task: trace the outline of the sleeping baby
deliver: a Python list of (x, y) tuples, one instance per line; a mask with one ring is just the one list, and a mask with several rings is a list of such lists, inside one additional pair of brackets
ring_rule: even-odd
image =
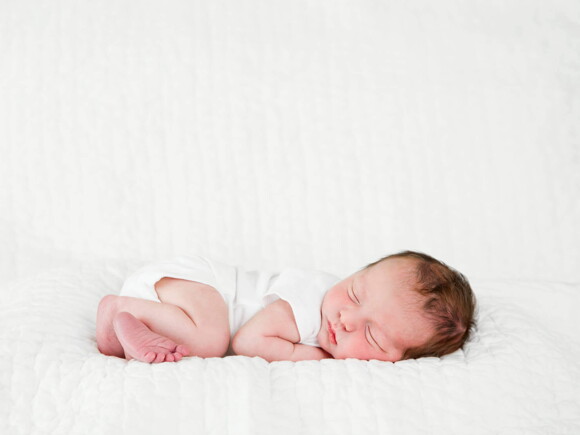
[(125, 281), (119, 296), (106, 295), (98, 306), (96, 339), (99, 351), (106, 355), (152, 363), (175, 362), (186, 356), (219, 357), (232, 354), (261, 357), (268, 361), (320, 360), (326, 358), (395, 361), (426, 356), (441, 356), (459, 349), (468, 338), (474, 322), (475, 297), (467, 280), (462, 274), (426, 254), (412, 251), (406, 251), (390, 255), (368, 265), (342, 280), (323, 272), (288, 268), (278, 273), (248, 271), (211, 260), (201, 256), (181, 256), (171, 261), (150, 264), (138, 270)]

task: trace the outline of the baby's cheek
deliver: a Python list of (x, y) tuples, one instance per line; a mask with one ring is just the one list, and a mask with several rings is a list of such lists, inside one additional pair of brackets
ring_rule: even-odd
[(353, 339), (345, 343), (340, 350), (341, 356), (335, 356), (335, 358), (339, 358), (343, 359), (350, 358), (362, 359), (364, 360), (372, 358), (371, 352), (368, 348), (368, 344), (359, 340)]

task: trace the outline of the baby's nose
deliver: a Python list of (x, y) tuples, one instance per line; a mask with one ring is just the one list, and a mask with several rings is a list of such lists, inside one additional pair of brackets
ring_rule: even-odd
[(341, 311), (340, 312), (340, 323), (341, 323), (344, 330), (348, 332), (352, 332), (355, 328), (355, 320), (353, 316), (345, 310)]

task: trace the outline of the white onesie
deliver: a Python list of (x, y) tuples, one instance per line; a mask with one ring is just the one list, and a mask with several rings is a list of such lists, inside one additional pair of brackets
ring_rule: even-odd
[(127, 278), (119, 295), (137, 297), (153, 301), (160, 302), (154, 286), (163, 276), (199, 282), (214, 287), (223, 297), (228, 307), (229, 320), (231, 336), (256, 313), (270, 303), (278, 299), (286, 300), (292, 308), (300, 336), (300, 343), (320, 347), (316, 337), (321, 325), (321, 314), (320, 309), (325, 292), (340, 279), (325, 272), (292, 268), (285, 269), (278, 273), (262, 271), (250, 271), (220, 263), (198, 255), (180, 256), (170, 261), (157, 262), (144, 266)]

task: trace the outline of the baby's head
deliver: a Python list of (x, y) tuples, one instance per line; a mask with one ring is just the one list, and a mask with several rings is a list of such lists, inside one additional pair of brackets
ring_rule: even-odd
[(460, 348), (468, 338), (474, 322), (475, 297), (467, 280), (462, 274), (426, 254), (410, 251), (405, 251), (382, 258), (339, 282), (326, 292), (321, 308), (322, 326), (317, 337), (321, 347), (337, 359), (351, 358), (396, 361), (427, 356), (442, 356)]

